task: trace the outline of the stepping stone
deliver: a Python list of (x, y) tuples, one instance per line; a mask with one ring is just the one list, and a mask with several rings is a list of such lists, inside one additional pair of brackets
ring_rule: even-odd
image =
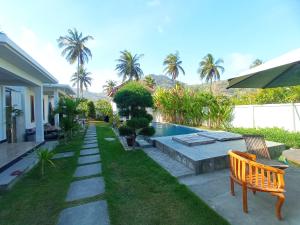
[(58, 225), (108, 225), (110, 224), (107, 205), (107, 202), (103, 200), (99, 201), (93, 202), (65, 209), (62, 211), (59, 217)]
[(93, 144), (97, 143), (97, 142), (96, 138), (95, 140), (91, 140), (85, 141), (84, 142), (85, 145), (89, 144)]
[(72, 182), (68, 191), (68, 193), (66, 199), (67, 202), (73, 201), (85, 198), (93, 197), (94, 196), (99, 195), (105, 192), (105, 185), (104, 181), (102, 177), (93, 177), (95, 178), (91, 178)]
[(97, 164), (93, 164), (85, 165), (77, 167), (77, 168), (73, 176), (76, 177), (82, 177), (87, 176), (96, 175), (102, 172), (101, 165), (101, 163), (95, 163)]
[(61, 153), (58, 153), (53, 156), (52, 159), (57, 159), (70, 157), (74, 156), (74, 152), (65, 152)]
[(84, 149), (93, 148), (97, 148), (98, 146), (98, 144), (96, 143), (92, 144), (84, 144), (83, 147)]
[(111, 137), (107, 138), (103, 138), (107, 141), (115, 141), (115, 138), (109, 138)]
[(99, 154), (97, 155), (93, 155), (83, 156), (78, 158), (78, 164), (82, 164), (93, 163), (100, 161), (100, 156)]
[(92, 149), (88, 149), (82, 150), (80, 151), (80, 155), (86, 155), (99, 154), (99, 149), (97, 148), (90, 148)]

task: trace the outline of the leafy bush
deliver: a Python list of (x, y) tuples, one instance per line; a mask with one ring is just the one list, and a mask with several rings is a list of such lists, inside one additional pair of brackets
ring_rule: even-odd
[(105, 116), (108, 116), (111, 120), (113, 116), (113, 111), (112, 106), (109, 101), (102, 99), (100, 100), (98, 100), (95, 105), (96, 113), (104, 119)]
[(93, 101), (89, 101), (87, 104), (88, 110), (87, 114), (89, 118), (95, 119), (96, 117), (96, 113), (95, 106)]
[(119, 127), (119, 134), (122, 136), (132, 136), (134, 133), (132, 129), (127, 126), (123, 126)]
[(163, 116), (165, 120), (170, 122), (188, 125), (197, 126), (201, 126), (206, 123), (208, 126), (216, 128), (223, 127), (227, 127), (232, 119), (233, 105), (231, 101), (227, 97), (223, 96), (213, 96), (212, 94), (186, 88), (180, 85), (176, 85), (173, 89), (166, 89), (160, 88), (155, 92), (154, 97), (154, 101), (155, 107)]
[[(134, 139), (138, 135), (140, 134), (141, 130), (148, 128), (151, 121), (152, 121), (153, 117), (147, 113), (146, 108), (153, 107), (153, 101), (151, 93), (139, 82), (129, 82), (120, 89), (116, 94), (114, 98), (114, 102), (116, 103), (119, 110), (119, 114), (122, 116), (126, 116), (132, 119), (126, 120), (126, 125), (119, 128), (120, 135), (124, 136), (133, 131), (133, 135)], [(145, 132), (144, 136), (145, 134), (151, 134), (151, 132)]]
[(140, 135), (149, 136), (153, 136), (155, 134), (155, 130), (154, 127), (150, 126), (148, 127), (146, 127), (142, 129), (139, 133)]
[(230, 128), (229, 131), (242, 134), (255, 134), (262, 135), (268, 140), (283, 143), (288, 147), (292, 147), (299, 148), (300, 146), (300, 133), (298, 132), (289, 132), (285, 130), (278, 128), (257, 128), (259, 129), (253, 128)]

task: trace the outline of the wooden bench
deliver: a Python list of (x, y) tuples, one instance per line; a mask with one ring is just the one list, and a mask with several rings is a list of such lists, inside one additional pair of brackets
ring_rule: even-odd
[(285, 200), (284, 180), (284, 176), (285, 172), (283, 170), (262, 164), (256, 162), (256, 156), (253, 154), (236, 151), (229, 151), (230, 165), (230, 179), (231, 193), (234, 197), (234, 182), (242, 186), (243, 202), (243, 210), (246, 214), (248, 212), (247, 195), (247, 189), (251, 189), (254, 195), (256, 191), (271, 193), (270, 194), (277, 197), (277, 200), (275, 212), (278, 219), (282, 219), (281, 208)]

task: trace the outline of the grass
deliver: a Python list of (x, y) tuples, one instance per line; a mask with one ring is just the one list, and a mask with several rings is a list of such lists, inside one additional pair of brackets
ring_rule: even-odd
[[(66, 207), (65, 198), (70, 184), (72, 180), (72, 176), (77, 165), (77, 157), (68, 158), (55, 160), (56, 167), (54, 168), (50, 165), (46, 167), (45, 175), (42, 178), (41, 174), (40, 165), (38, 165), (23, 177), (11, 190), (0, 193), (0, 225), (51, 225), (56, 224), (60, 211)], [(68, 150), (75, 150), (77, 155), (82, 144), (83, 138), (76, 138), (66, 145), (62, 144), (57, 147), (54, 151), (56, 152), (60, 152)]]
[(230, 128), (229, 131), (242, 134), (257, 134), (262, 135), (264, 136), (266, 140), (284, 143), (288, 148), (291, 147), (299, 148), (300, 146), (300, 133), (298, 132), (289, 132), (285, 130), (278, 128), (258, 128), (260, 129), (252, 128)]
[(105, 197), (108, 202), (109, 211), (112, 225), (149, 225), (153, 224), (158, 225), (177, 225), (196, 224), (215, 225), (229, 224), (226, 221), (183, 185), (179, 184), (177, 180), (168, 173), (142, 151), (124, 151), (121, 145), (118, 141), (109, 142), (104, 139), (106, 137), (116, 137), (111, 128), (103, 125), (97, 126), (98, 140), (101, 147), (101, 151), (103, 174), (106, 184), (106, 192)]

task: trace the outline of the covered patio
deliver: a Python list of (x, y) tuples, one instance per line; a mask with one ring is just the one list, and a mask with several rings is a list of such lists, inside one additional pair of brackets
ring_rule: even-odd
[[(57, 83), (56, 79), (32, 58), (5, 35), (6, 34), (0, 32), (0, 168), (10, 163), (27, 152), (44, 142), (44, 130), (43, 115), (44, 111), (43, 102), (43, 83)], [(24, 142), (24, 137), (25, 129), (32, 128), (29, 126), (35, 126), (35, 142)], [(10, 109), (18, 109), (22, 113), (15, 119), (13, 127), (11, 124), (13, 113)], [(10, 134), (14, 132), (15, 139), (11, 139)], [(12, 141), (18, 143), (8, 143)]]

